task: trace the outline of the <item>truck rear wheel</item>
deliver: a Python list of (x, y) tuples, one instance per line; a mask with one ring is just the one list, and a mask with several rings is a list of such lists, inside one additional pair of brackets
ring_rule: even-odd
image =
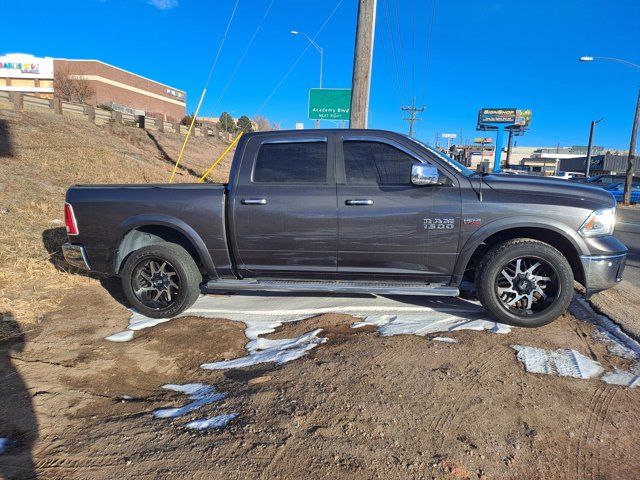
[(498, 245), (487, 252), (480, 262), (476, 274), (476, 287), (479, 300), (500, 322), (523, 327), (538, 327), (549, 323), (565, 312), (572, 298), (574, 278), (571, 268), (567, 260), (557, 249), (543, 242), (531, 239), (513, 239)]
[(202, 276), (194, 260), (184, 248), (176, 244), (165, 242), (141, 248), (131, 253), (127, 259), (121, 272), (122, 284), (126, 297), (136, 310), (146, 316), (154, 318), (170, 318), (179, 314), (191, 306), (199, 296)]

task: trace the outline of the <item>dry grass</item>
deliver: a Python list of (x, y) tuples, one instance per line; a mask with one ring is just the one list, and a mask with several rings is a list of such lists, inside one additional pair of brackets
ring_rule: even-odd
[[(0, 313), (11, 314), (22, 322), (34, 322), (56, 307), (68, 291), (81, 283), (97, 281), (69, 268), (62, 259), (60, 248), (66, 237), (63, 222), (63, 205), (66, 189), (74, 183), (166, 183), (184, 137), (175, 134), (150, 132), (134, 128), (111, 125), (99, 127), (90, 125), (85, 120), (32, 112), (18, 113), (0, 110), (0, 269)], [(193, 138), (188, 144), (182, 163), (184, 167), (176, 177), (176, 182), (194, 182), (227, 145), (212, 138)], [(231, 158), (230, 154), (214, 171), (212, 180), (226, 182)]]

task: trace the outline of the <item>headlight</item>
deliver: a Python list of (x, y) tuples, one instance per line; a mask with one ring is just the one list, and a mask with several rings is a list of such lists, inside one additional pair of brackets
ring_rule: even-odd
[(609, 235), (612, 235), (614, 231), (615, 221), (615, 207), (611, 207), (594, 211), (588, 217), (579, 230), (581, 234), (587, 237), (597, 237)]

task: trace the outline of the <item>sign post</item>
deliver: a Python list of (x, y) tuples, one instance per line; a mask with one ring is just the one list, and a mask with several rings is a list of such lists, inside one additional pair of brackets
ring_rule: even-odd
[(453, 133), (444, 133), (440, 136), (443, 138), (446, 138), (447, 140), (447, 151), (449, 151), (451, 144), (451, 140), (457, 138), (457, 134)]
[(309, 119), (316, 120), (349, 120), (350, 116), (351, 100), (351, 89), (328, 89), (312, 88), (309, 92)]
[(499, 173), (501, 169), (501, 154), (503, 133), (505, 127), (516, 124), (517, 120), (517, 110), (514, 108), (484, 108), (479, 111), (478, 120), (478, 130), (497, 130), (494, 154), (494, 160), (493, 173)]

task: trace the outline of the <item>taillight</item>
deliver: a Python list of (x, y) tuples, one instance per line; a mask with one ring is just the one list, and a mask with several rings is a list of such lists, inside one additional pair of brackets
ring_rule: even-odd
[(66, 230), (68, 235), (78, 235), (78, 230), (76, 221), (72, 206), (68, 203), (65, 203), (65, 210), (64, 208)]

